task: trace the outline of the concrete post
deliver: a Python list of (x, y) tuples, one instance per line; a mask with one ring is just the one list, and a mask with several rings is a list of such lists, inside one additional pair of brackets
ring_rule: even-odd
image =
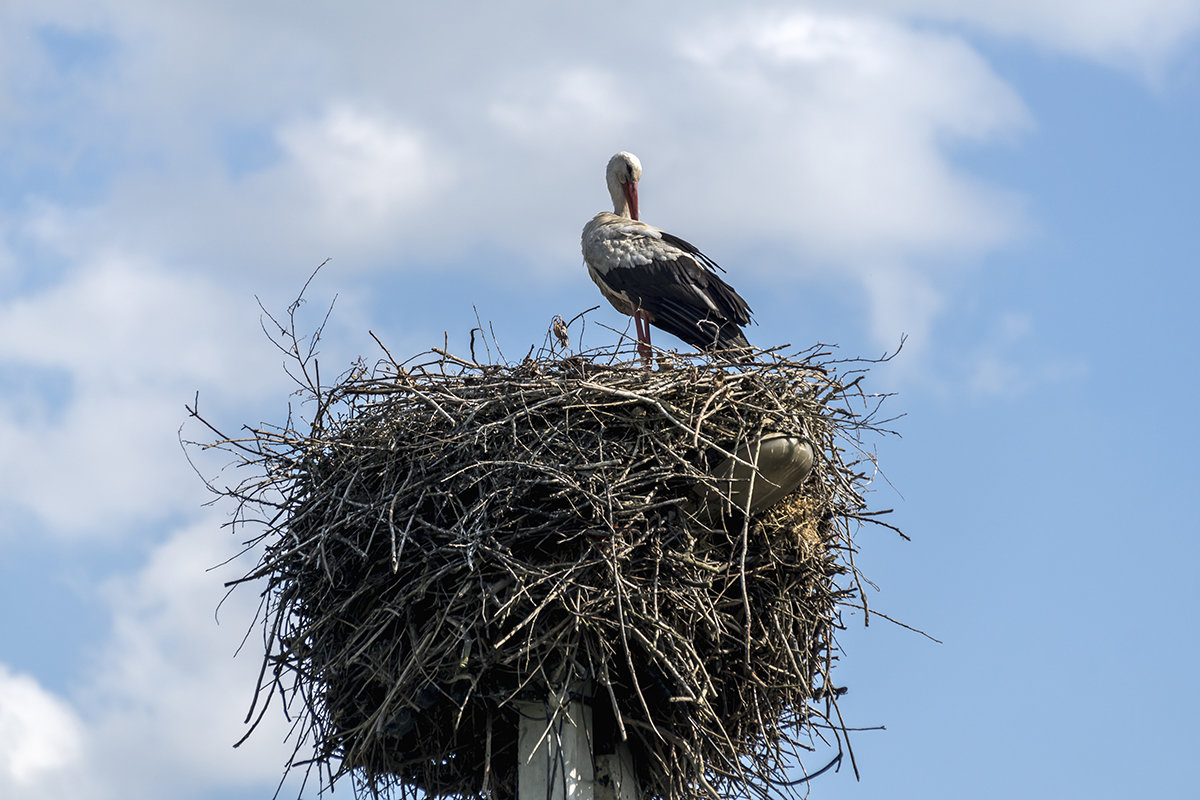
[(591, 708), (577, 699), (556, 707), (555, 698), (546, 703), (519, 703), (520, 717), (518, 735), (518, 800), (596, 800), (591, 740)]

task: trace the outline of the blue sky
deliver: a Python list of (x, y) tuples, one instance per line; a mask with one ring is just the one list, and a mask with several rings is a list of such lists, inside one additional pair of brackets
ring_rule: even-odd
[[(197, 390), (205, 413), (229, 426), (282, 418), (290, 391), (278, 356), (260, 333), (257, 300), (281, 310), (320, 261), (331, 259), (310, 290), (313, 324), (336, 295), (322, 360), (336, 366), (375, 352), (369, 329), (402, 354), (442, 343), (463, 349), (478, 308), (510, 355), (542, 342), (550, 320), (602, 302), (580, 263), (578, 231), (607, 201), (601, 175), (608, 156), (626, 148), (643, 159), (642, 216), (704, 247), (756, 310), (755, 344), (834, 342), (844, 355), (878, 356), (909, 335), (900, 357), (870, 375), (873, 390), (893, 393), (900, 437), (877, 442), (884, 473), (871, 497), (914, 541), (864, 529), (859, 562), (880, 588), (871, 605), (942, 640), (940, 645), (876, 619), (865, 630), (855, 616), (842, 639), (847, 722), (888, 728), (854, 738), (862, 781), (843, 771), (814, 785), (813, 797), (1182, 797), (1194, 792), (1200, 593), (1192, 570), (1200, 555), (1190, 507), (1198, 487), (1191, 400), (1200, 385), (1195, 356), (1200, 166), (1200, 3), (1195, 0), (1020, 1), (873, 0), (731, 6), (700, 2), (578, 8), (535, 2), (464, 6), (371, 2), (333, 11), (273, 3), (10, 2), (0, 8), (0, 476), (0, 795), (20, 800), (68, 791), (79, 799), (266, 797), (289, 750), (280, 719), (235, 751), (257, 666), (253, 652), (233, 658), (256, 598), (235, 595), (216, 613), (236, 543), (181, 454), (176, 435)], [(606, 305), (596, 320), (624, 325)], [(589, 345), (612, 336), (592, 326)]]

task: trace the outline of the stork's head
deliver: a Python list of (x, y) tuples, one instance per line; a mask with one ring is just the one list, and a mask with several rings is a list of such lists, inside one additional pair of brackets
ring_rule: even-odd
[(637, 157), (630, 153), (622, 151), (611, 157), (607, 167), (607, 183), (614, 206), (614, 213), (634, 219), (639, 219), (637, 186), (642, 174), (642, 167)]

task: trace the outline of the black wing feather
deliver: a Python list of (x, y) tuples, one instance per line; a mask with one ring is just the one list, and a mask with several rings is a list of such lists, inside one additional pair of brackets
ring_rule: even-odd
[[(751, 310), (743, 298), (713, 271), (720, 267), (691, 244), (665, 232), (662, 239), (687, 254), (675, 259), (654, 261), (637, 267), (610, 269), (604, 275), (605, 282), (628, 297), (639, 307), (649, 314), (654, 325), (699, 349), (746, 347), (748, 343), (739, 326), (749, 324)], [(697, 291), (708, 297), (717, 309), (710, 308)]]
[(705, 267), (713, 271), (726, 272), (722, 267), (691, 243), (673, 234), (662, 231), (660, 234), (661, 240), (691, 255)]

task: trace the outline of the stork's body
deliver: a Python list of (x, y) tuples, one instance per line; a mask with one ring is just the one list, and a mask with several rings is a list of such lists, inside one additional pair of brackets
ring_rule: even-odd
[(650, 356), (649, 328), (651, 324), (702, 350), (743, 348), (749, 345), (740, 327), (750, 323), (750, 308), (737, 292), (717, 275), (718, 265), (689, 243), (638, 219), (637, 183), (641, 175), (641, 164), (634, 155), (622, 151), (609, 160), (607, 181), (615, 212), (600, 212), (583, 228), (582, 250), (589, 273), (607, 299), (619, 312), (635, 317), (640, 353), (645, 360)]

